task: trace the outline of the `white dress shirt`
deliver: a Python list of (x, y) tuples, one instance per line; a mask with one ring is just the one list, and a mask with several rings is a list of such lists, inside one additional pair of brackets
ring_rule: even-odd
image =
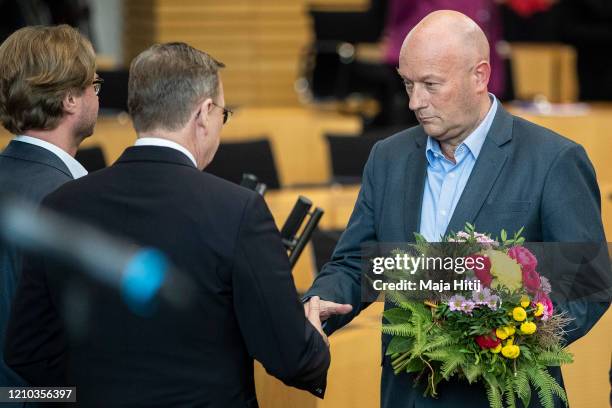
[(66, 166), (75, 180), (88, 174), (87, 170), (73, 157), (61, 148), (53, 144), (38, 138), (24, 135), (17, 135), (13, 140), (38, 146), (47, 150), (56, 155)]
[(135, 146), (159, 146), (171, 148), (179, 151), (186, 155), (191, 161), (196, 168), (197, 166), (196, 161), (192, 153), (187, 149), (183, 146), (177, 143), (167, 139), (151, 137), (143, 137), (136, 140)]

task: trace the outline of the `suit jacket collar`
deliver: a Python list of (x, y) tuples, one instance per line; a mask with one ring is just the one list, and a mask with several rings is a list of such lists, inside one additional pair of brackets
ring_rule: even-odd
[(119, 158), (116, 163), (139, 162), (162, 162), (190, 167), (196, 169), (190, 159), (181, 152), (175, 149), (167, 147), (159, 146), (146, 145), (144, 146), (133, 146), (126, 149)]
[(426, 147), (427, 141), (427, 136), (422, 127), (423, 126), (419, 126), (413, 129), (417, 133), (414, 135), (415, 147), (409, 154), (406, 161), (406, 167), (404, 170), (408, 180), (404, 195), (404, 208), (408, 209), (404, 222), (406, 237), (406, 241), (414, 241), (414, 232), (419, 232), (422, 202), (427, 173)]
[(26, 161), (33, 162), (54, 168), (68, 176), (71, 179), (75, 178), (62, 160), (53, 153), (39, 146), (27, 143), (16, 141), (11, 141), (4, 151), (0, 154), (3, 156)]
[(513, 118), (499, 103), (496, 115), (475, 165), (457, 205), (447, 228), (446, 234), (463, 230), (466, 222), (473, 223), (486, 200), (505, 164), (508, 154), (501, 147), (512, 140)]
[[(498, 103), (495, 117), (471, 174), (447, 228), (446, 233), (463, 230), (466, 222), (473, 223), (489, 194), (507, 159), (507, 154), (501, 147), (512, 140), (513, 117)], [(413, 129), (415, 133), (414, 138), (416, 148), (408, 155), (406, 172), (409, 176), (404, 199), (406, 211), (405, 228), (407, 241), (414, 241), (413, 233), (419, 231), (423, 196), (427, 173), (427, 163), (425, 150), (427, 142), (427, 136), (421, 125)]]

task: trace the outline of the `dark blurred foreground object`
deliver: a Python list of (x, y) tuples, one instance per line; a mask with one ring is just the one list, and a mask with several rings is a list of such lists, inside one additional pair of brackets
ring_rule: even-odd
[(14, 246), (33, 256), (46, 258), (86, 275), (95, 281), (108, 286), (122, 294), (128, 306), (138, 313), (153, 302), (159, 297), (174, 307), (183, 308), (189, 305), (193, 299), (192, 283), (186, 276), (173, 269), (164, 254), (151, 248), (144, 248), (124, 240), (110, 236), (93, 227), (70, 219), (45, 209), (41, 209), (26, 200), (0, 197), (0, 244)]
[(272, 150), (269, 140), (263, 136), (261, 139), (250, 140), (241, 142), (221, 143), (213, 161), (205, 168), (204, 172), (212, 174), (237, 184), (241, 184), (243, 175), (247, 173), (256, 175), (259, 182), (263, 183), (270, 189), (276, 189), (281, 188)]

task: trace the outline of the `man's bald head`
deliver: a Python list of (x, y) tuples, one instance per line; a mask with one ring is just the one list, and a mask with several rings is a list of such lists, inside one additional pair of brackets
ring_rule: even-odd
[(456, 146), (469, 135), (486, 115), (490, 106), (487, 88), (490, 75), (489, 45), (485, 35), (475, 22), (463, 14), (453, 11), (444, 10), (431, 13), (416, 25), (407, 36), (401, 49), (398, 71), (404, 82), (410, 101), (410, 107), (428, 135), (449, 146)]
[(489, 43), (482, 29), (471, 19), (460, 12), (449, 10), (440, 10), (431, 13), (424, 18), (409, 32), (404, 41), (400, 54), (400, 59), (408, 53), (412, 53), (418, 47), (428, 48), (431, 53), (441, 53), (447, 56), (453, 55), (459, 58), (464, 58), (473, 64), (484, 60), (489, 62)]

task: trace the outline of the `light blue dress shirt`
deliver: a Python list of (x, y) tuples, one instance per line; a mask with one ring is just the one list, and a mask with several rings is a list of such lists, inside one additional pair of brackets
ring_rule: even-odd
[(492, 100), (491, 108), (481, 123), (457, 148), (455, 152), (456, 164), (446, 158), (442, 152), (439, 144), (435, 139), (428, 137), (426, 149), (427, 167), (427, 174), (423, 196), (421, 212), (420, 234), (424, 236), (429, 242), (439, 242), (445, 233), (454, 211), (472, 171), (493, 121), (498, 103), (494, 95), (489, 94)]

